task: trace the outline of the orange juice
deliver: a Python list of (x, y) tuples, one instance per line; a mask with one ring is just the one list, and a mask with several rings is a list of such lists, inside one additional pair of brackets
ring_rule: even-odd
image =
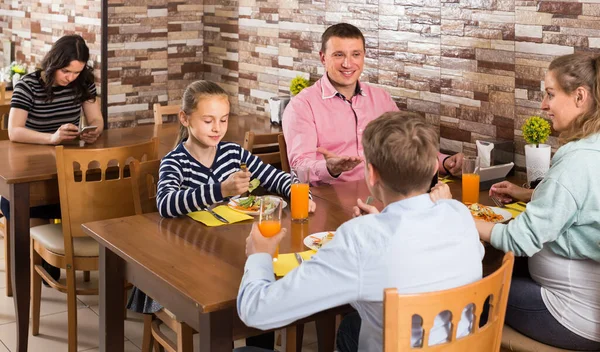
[(308, 218), (309, 194), (309, 185), (305, 183), (297, 183), (291, 185), (291, 215), (293, 220), (304, 220)]
[(478, 203), (479, 199), (479, 190), (480, 178), (479, 174), (462, 174), (462, 199), (463, 203), (467, 204)]
[[(280, 221), (274, 220), (267, 220), (263, 221), (258, 224), (259, 230), (264, 237), (270, 237), (274, 236), (280, 232), (281, 230), (281, 225)], [(276, 259), (277, 260), (279, 252), (279, 247), (277, 247), (275, 252), (273, 256), (275, 262)]]

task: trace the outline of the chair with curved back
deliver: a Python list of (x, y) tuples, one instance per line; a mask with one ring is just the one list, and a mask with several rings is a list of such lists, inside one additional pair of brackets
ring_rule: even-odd
[(158, 103), (153, 104), (154, 122), (155, 125), (159, 125), (163, 124), (163, 116), (168, 115), (174, 115), (178, 114), (180, 110), (180, 106), (178, 105), (164, 105), (164, 106)]
[[(94, 221), (135, 215), (133, 199), (127, 195), (131, 194), (131, 178), (127, 176), (130, 159), (143, 160), (157, 158), (158, 139), (155, 138), (148, 142), (123, 147), (92, 149), (66, 148), (62, 146), (56, 146), (56, 158), (62, 220), (62, 224), (48, 224), (31, 228), (32, 332), (34, 336), (39, 334), (41, 293), (41, 280), (43, 279), (53, 288), (67, 294), (68, 316), (68, 341), (69, 351), (77, 351), (77, 295), (98, 295), (98, 287), (76, 287), (75, 271), (89, 271), (98, 270), (99, 247), (97, 242), (83, 233), (81, 224)], [(52, 265), (67, 270), (66, 284), (60, 283), (53, 279), (41, 265), (43, 259)]]
[(256, 134), (252, 131), (248, 131), (245, 135), (243, 146), (243, 148), (249, 151), (261, 159), (262, 163), (270, 164), (278, 168), (281, 168), (282, 164), (281, 154), (279, 144), (279, 137), (283, 133)]
[[(443, 291), (415, 294), (399, 294), (396, 288), (386, 289), (384, 293), (384, 352), (413, 351), (478, 352), (482, 351), (496, 352), (500, 350), (502, 329), (504, 322), (514, 260), (514, 254), (510, 251), (504, 257), (501, 267), (490, 275), (474, 283)], [(428, 346), (429, 334), (436, 316), (442, 311), (450, 311), (451, 317), (451, 330), (448, 342), (441, 344)], [(474, 305), (474, 314), (471, 333), (463, 338), (456, 339), (457, 327), (461, 317), (463, 309), (470, 304)], [(423, 347), (416, 349), (411, 349), (412, 323), (414, 314), (420, 316), (422, 320), (423, 336)], [(483, 327), (479, 326), (484, 304), (490, 296), (487, 322)]]
[(287, 147), (284, 135), (280, 134), (278, 137), (278, 141), (280, 153), (281, 163), (281, 169), (285, 172), (291, 172), (291, 170), (287, 153)]
[[(0, 234), (4, 239), (4, 245), (5, 277), (5, 291), (7, 296), (12, 297), (12, 284), (10, 278), (10, 252), (9, 248), (10, 244), (10, 238), (9, 234), (10, 224), (0, 211)], [(0, 141), (9, 139), (7, 127), (8, 123), (8, 116), (10, 109), (10, 105), (0, 105), (0, 137)], [(5, 83), (1, 82), (0, 85), (0, 93), (3, 97), (2, 85)]]

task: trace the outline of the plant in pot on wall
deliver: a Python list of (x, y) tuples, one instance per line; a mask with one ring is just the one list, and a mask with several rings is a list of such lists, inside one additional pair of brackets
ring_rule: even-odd
[(524, 140), (528, 143), (525, 147), (525, 151), (527, 175), (527, 182), (530, 183), (536, 179), (544, 177), (550, 166), (551, 154), (551, 148), (549, 144), (544, 144), (547, 140), (551, 132), (551, 127), (549, 122), (538, 116), (532, 116), (525, 121), (522, 129)]
[(10, 66), (6, 67), (2, 75), (3, 76), (3, 80), (9, 82), (8, 86), (14, 86), (27, 72), (27, 67), (23, 64), (19, 64), (16, 62), (12, 62)]
[(290, 91), (293, 96), (295, 96), (300, 93), (303, 89), (309, 86), (310, 86), (310, 84), (309, 80), (300, 75), (297, 76), (291, 80), (290, 85)]

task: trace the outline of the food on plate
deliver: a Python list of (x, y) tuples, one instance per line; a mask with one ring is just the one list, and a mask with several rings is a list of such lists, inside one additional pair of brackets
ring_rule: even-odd
[(250, 181), (250, 183), (248, 191), (250, 193), (256, 189), (260, 184), (260, 182), (259, 180), (255, 178)]
[(490, 222), (500, 222), (504, 219), (502, 215), (495, 213), (492, 208), (478, 203), (473, 203), (468, 207), (471, 213), (475, 218)]
[[(258, 197), (251, 194), (249, 197), (232, 200), (233, 205), (229, 205), (234, 209), (245, 211), (249, 211), (251, 212), (260, 210), (260, 205), (263, 197)], [(267, 198), (266, 210), (275, 207), (271, 199), (271, 198)]]
[(313, 242), (313, 245), (317, 248), (319, 249), (324, 245), (333, 239), (335, 234), (332, 232), (328, 232), (327, 235), (321, 238), (318, 237), (313, 235), (310, 236)]

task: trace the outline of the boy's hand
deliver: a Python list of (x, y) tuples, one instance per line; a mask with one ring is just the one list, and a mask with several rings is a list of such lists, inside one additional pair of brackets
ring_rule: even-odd
[(277, 235), (270, 237), (264, 237), (260, 232), (258, 228), (257, 223), (253, 223), (252, 229), (249, 235), (246, 240), (246, 255), (249, 256), (253, 254), (260, 253), (267, 253), (272, 256), (274, 255), (278, 245), (287, 232), (287, 229), (283, 228)]
[(308, 209), (309, 213), (314, 213), (316, 209), (316, 204), (313, 200), (309, 199), (309, 205)]
[(353, 169), (362, 162), (362, 158), (351, 156), (339, 156), (336, 154), (331, 152), (324, 148), (320, 147), (317, 150), (317, 152), (322, 154), (326, 160), (326, 164), (328, 171), (332, 176), (337, 177), (343, 172), (349, 171)]
[(247, 171), (239, 171), (229, 175), (229, 176), (221, 185), (221, 192), (224, 197), (228, 197), (238, 195), (245, 193), (249, 189), (251, 173)]
[(452, 195), (450, 189), (448, 185), (441, 182), (439, 182), (431, 189), (430, 193), (430, 197), (432, 201), (434, 203), (441, 199), (452, 199)]
[[(453, 176), (457, 176), (462, 174), (462, 167), (464, 155), (463, 153), (458, 153), (454, 155), (453, 155), (447, 159), (445, 161), (443, 166), (450, 171), (450, 172)], [(445, 172), (445, 169), (442, 167), (442, 168), (443, 169), (439, 171)]]
[(365, 203), (359, 198), (358, 200), (357, 198), (357, 205), (353, 207), (353, 217), (357, 217), (362, 215), (373, 214), (377, 214), (380, 212), (379, 211), (375, 206), (369, 205)]

